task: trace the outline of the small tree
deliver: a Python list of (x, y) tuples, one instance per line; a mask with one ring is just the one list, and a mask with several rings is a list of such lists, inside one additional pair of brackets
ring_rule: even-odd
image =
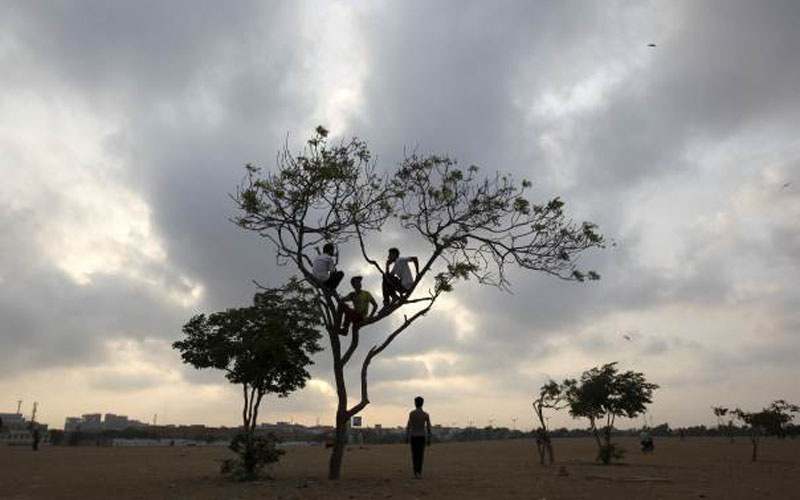
[(718, 425), (718, 429), (720, 433), (729, 437), (731, 445), (734, 443), (733, 424), (733, 420), (729, 419), (727, 423), (728, 424), (724, 423), (724, 417), (729, 414), (733, 414), (732, 413), (729, 408), (721, 406), (713, 407), (712, 406), (712, 410), (717, 419)]
[[(337, 400), (335, 440), (329, 464), (329, 479), (339, 479), (347, 435), (347, 422), (369, 404), (367, 372), (371, 362), (414, 322), (426, 314), (444, 293), (451, 291), (456, 280), (472, 277), (480, 283), (507, 288), (506, 267), (515, 266), (577, 281), (600, 279), (597, 273), (577, 270), (576, 260), (585, 250), (603, 246), (603, 240), (592, 223), (575, 224), (564, 215), (564, 202), (557, 197), (543, 204), (531, 204), (524, 196), (532, 184), (526, 180), (518, 184), (511, 177), (498, 175), (480, 180), (476, 165), (463, 170), (450, 157), (409, 155), (394, 172), (379, 173), (366, 144), (358, 138), (329, 147), (327, 130), (317, 126), (316, 133), (307, 143), (307, 148), (295, 156), (286, 146), (278, 158), (277, 170), (269, 173), (248, 164), (245, 179), (233, 197), (240, 211), (235, 223), (264, 237), (274, 245), (279, 263), (295, 266), (316, 291), (319, 310), (330, 343)], [(368, 237), (378, 235), (390, 219), (415, 240), (427, 246), (427, 255), (419, 258), (419, 272), (406, 292), (360, 324), (344, 350), (341, 342), (343, 301), (338, 293), (314, 279), (310, 271), (315, 247), (324, 243), (342, 245), (352, 240), (365, 263), (385, 280), (388, 273), (370, 253)], [(344, 370), (359, 346), (360, 334), (369, 325), (381, 323), (396, 313), (403, 315), (403, 320), (388, 327), (385, 337), (371, 346), (362, 359), (360, 373), (360, 399), (350, 405)], [(432, 275), (433, 286), (420, 294), (414, 294), (422, 281)]]
[(532, 404), (534, 412), (539, 422), (539, 426), (536, 431), (536, 442), (540, 460), (540, 466), (551, 465), (554, 463), (554, 453), (547, 422), (543, 411), (547, 409), (557, 411), (566, 408), (568, 405), (565, 388), (551, 379), (540, 388), (539, 396), (534, 400)]
[(751, 459), (755, 462), (757, 458), (759, 444), (761, 436), (775, 436), (781, 438), (785, 438), (787, 434), (787, 426), (791, 423), (794, 418), (793, 413), (800, 413), (800, 407), (786, 402), (785, 400), (776, 400), (767, 407), (758, 412), (746, 412), (738, 408), (733, 410), (733, 414), (747, 427), (751, 439), (752, 447), (752, 452)]
[(310, 375), (305, 368), (312, 363), (309, 355), (320, 350), (318, 343), (320, 336), (317, 330), (318, 318), (311, 291), (293, 278), (284, 288), (266, 288), (254, 295), (253, 306), (229, 309), (206, 316), (202, 314), (195, 316), (183, 327), (184, 339), (173, 343), (173, 348), (180, 350), (183, 361), (197, 368), (216, 368), (224, 371), (229, 382), (242, 385), (244, 402), (242, 412), (243, 431), (233, 438), (230, 448), (238, 457), (223, 463), (223, 473), (232, 473), (237, 479), (250, 480), (260, 476), (265, 466), (278, 460), (283, 451), (276, 448), (274, 436), (257, 436), (255, 432), (260, 404), (265, 394), (276, 394), (281, 398), (304, 386)]
[[(634, 418), (646, 411), (646, 405), (652, 402), (652, 393), (659, 386), (647, 382), (643, 374), (631, 371), (619, 373), (617, 369), (617, 363), (613, 362), (583, 372), (580, 380), (568, 379), (564, 381), (570, 413), (574, 417), (584, 417), (589, 419), (590, 427), (598, 446), (598, 460), (607, 465), (614, 459), (620, 459), (624, 451), (611, 443), (611, 434), (616, 417)], [(603, 427), (598, 428), (598, 423), (605, 420)]]

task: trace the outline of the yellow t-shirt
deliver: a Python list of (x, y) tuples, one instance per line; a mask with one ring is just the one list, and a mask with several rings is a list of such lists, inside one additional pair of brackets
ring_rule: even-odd
[(368, 313), (369, 309), (369, 305), (373, 300), (373, 296), (368, 292), (364, 290), (359, 291), (361, 292), (352, 292), (345, 297), (346, 300), (352, 301), (354, 306), (354, 310), (360, 314), (364, 317), (366, 317)]

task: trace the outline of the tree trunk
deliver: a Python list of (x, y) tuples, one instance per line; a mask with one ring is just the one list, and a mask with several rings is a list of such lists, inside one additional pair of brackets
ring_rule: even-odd
[(753, 462), (756, 462), (757, 460), (758, 441), (758, 437), (753, 437), (752, 440), (752, 446), (753, 444), (752, 451), (752, 456), (751, 458)]
[(344, 453), (347, 442), (347, 430), (346, 421), (340, 424), (337, 418), (337, 424), (335, 434), (335, 439), (329, 463), (329, 469), (328, 480), (338, 480), (340, 476)]
[(549, 464), (552, 465), (555, 463), (553, 447), (548, 434), (546, 444), (547, 452), (549, 456)]
[(592, 431), (597, 443), (598, 449), (599, 451), (602, 447), (602, 443), (600, 437), (599, 432), (596, 426), (594, 419), (590, 419), (590, 422)]
[(329, 472), (328, 476), (329, 480), (337, 480), (340, 476), (344, 453), (347, 442), (347, 426), (348, 422), (347, 409), (347, 393), (344, 376), (344, 369), (340, 355), (341, 351), (338, 336), (338, 332), (329, 333), (334, 353), (334, 372), (338, 401), (336, 417), (336, 427), (334, 444), (329, 463)]

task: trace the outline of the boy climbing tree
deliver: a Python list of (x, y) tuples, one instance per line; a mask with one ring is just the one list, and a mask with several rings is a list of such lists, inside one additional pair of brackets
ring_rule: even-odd
[[(341, 299), (345, 303), (344, 308), (344, 320), (341, 330), (341, 335), (347, 335), (349, 329), (351, 324), (355, 335), (364, 320), (373, 316), (378, 309), (378, 305), (371, 293), (362, 289), (362, 276), (354, 276), (350, 281), (353, 291)], [(353, 307), (347, 307), (346, 302), (352, 303)]]

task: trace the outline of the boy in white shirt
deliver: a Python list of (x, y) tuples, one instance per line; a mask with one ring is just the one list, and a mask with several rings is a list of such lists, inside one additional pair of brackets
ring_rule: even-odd
[(331, 290), (335, 290), (343, 278), (345, 273), (336, 270), (338, 255), (336, 255), (333, 243), (326, 243), (323, 247), (323, 252), (316, 257), (313, 263), (312, 274), (320, 283)]
[(386, 266), (387, 272), (382, 284), (383, 300), (384, 306), (399, 299), (403, 295), (407, 294), (413, 285), (415, 280), (410, 268), (410, 263), (413, 263), (415, 268), (415, 274), (419, 275), (419, 265), (417, 256), (404, 257), (400, 257), (399, 248), (389, 248)]

